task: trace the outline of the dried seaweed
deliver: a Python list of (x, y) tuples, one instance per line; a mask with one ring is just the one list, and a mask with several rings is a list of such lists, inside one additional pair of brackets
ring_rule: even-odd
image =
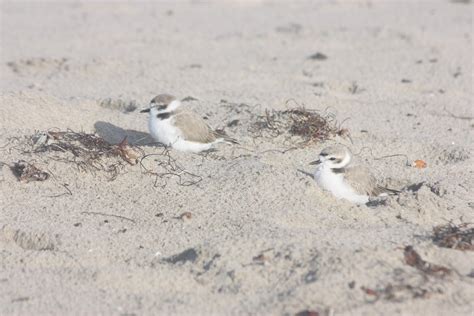
[[(95, 134), (80, 132), (75, 132), (71, 130), (63, 131), (55, 131), (52, 130), (38, 133), (28, 138), (29, 147), (22, 153), (35, 154), (49, 154), (48, 158), (57, 161), (74, 164), (82, 171), (91, 172), (102, 171), (109, 175), (110, 180), (114, 180), (124, 166), (123, 161), (133, 165), (138, 163), (138, 158), (142, 155), (142, 151), (135, 147), (129, 146), (126, 138), (119, 144), (115, 145), (109, 143), (101, 137)], [(108, 161), (106, 158), (112, 158)]]
[[(404, 276), (400, 274), (405, 272), (401, 269), (394, 269), (396, 277), (393, 283), (388, 283), (374, 288), (363, 286), (359, 288), (370, 298), (367, 302), (374, 303), (381, 300), (393, 302), (402, 302), (406, 300), (415, 299), (419, 298), (424, 299), (430, 298), (433, 294), (443, 294), (443, 289), (439, 286), (440, 279), (452, 274), (454, 271), (443, 266), (430, 263), (422, 259), (420, 255), (414, 250), (412, 246), (406, 246), (404, 249), (404, 259), (406, 264), (414, 268), (423, 273), (416, 273), (416, 279), (412, 278), (415, 276), (411, 273)], [(430, 278), (432, 276), (437, 278)]]
[[(371, 298), (370, 302), (373, 303), (379, 300), (385, 300), (395, 302), (401, 302), (408, 299), (413, 299), (420, 298), (424, 299), (428, 298), (433, 294), (444, 292), (437, 286), (439, 279), (451, 274), (453, 271), (443, 266), (430, 263), (422, 259), (420, 255), (414, 250), (412, 246), (408, 246), (404, 248), (404, 255), (405, 263), (410, 266), (415, 268), (422, 273), (417, 273), (418, 282), (412, 279), (409, 281), (406, 277), (400, 278), (400, 271), (394, 270), (397, 276), (395, 283), (396, 284), (390, 283), (374, 288), (362, 286), (361, 290)], [(429, 276), (433, 276), (438, 278), (429, 278)]]
[[(155, 176), (154, 187), (166, 187), (169, 178), (177, 178), (177, 184), (181, 186), (189, 186), (194, 185), (202, 181), (202, 177), (186, 170), (171, 154), (168, 148), (164, 149), (162, 153), (145, 155), (142, 149), (129, 145), (126, 137), (118, 144), (111, 144), (98, 135), (81, 132), (53, 130), (49, 130), (26, 137), (26, 141), (20, 140), (15, 148), (24, 154), (39, 156), (43, 159), (52, 160), (75, 165), (79, 170), (92, 173), (105, 172), (110, 180), (115, 180), (125, 166), (125, 162), (131, 165), (139, 164), (144, 172)], [(158, 157), (156, 167), (152, 168), (145, 166), (143, 162), (152, 157)], [(25, 174), (21, 180), (26, 179), (26, 173), (22, 169), (35, 171), (33, 168), (25, 169), (27, 165), (16, 166), (16, 175)], [(62, 185), (67, 192), (54, 196), (60, 196), (66, 194), (72, 194), (66, 185)], [(41, 180), (41, 174), (37, 174), (37, 180)]]
[[(162, 153), (156, 154), (150, 154), (146, 155), (141, 158), (140, 163), (141, 168), (145, 171), (145, 174), (150, 174), (155, 176), (154, 187), (159, 187), (163, 188), (167, 186), (169, 179), (173, 178), (177, 178), (177, 184), (181, 186), (191, 186), (196, 184), (202, 181), (202, 177), (198, 175), (192, 173), (188, 171), (182, 166), (178, 162), (171, 154), (168, 148), (165, 148)], [(147, 168), (143, 162), (152, 157), (155, 157), (156, 167), (152, 169)]]
[(412, 298), (428, 298), (431, 293), (428, 289), (420, 286), (415, 286), (408, 284), (401, 284), (395, 285), (389, 284), (383, 287), (374, 289), (362, 286), (361, 290), (368, 295), (374, 298), (372, 301), (373, 302), (380, 300), (385, 300), (397, 302), (401, 302), (407, 297)]
[(23, 160), (21, 160), (15, 163), (14, 163), (11, 169), (20, 182), (24, 182), (26, 183), (34, 181), (44, 181), (48, 179), (50, 175), (48, 172), (43, 171), (37, 167), (32, 163), (27, 162)]
[(414, 250), (412, 246), (406, 246), (404, 250), (404, 255), (405, 263), (410, 266), (414, 267), (419, 270), (428, 275), (440, 277), (444, 277), (447, 275), (451, 274), (452, 271), (446, 267), (430, 263), (422, 259), (420, 255)]
[(347, 129), (342, 129), (340, 125), (335, 119), (333, 113), (320, 114), (318, 111), (305, 109), (304, 107), (299, 106), (292, 109), (282, 111), (274, 110), (265, 110), (265, 114), (256, 117), (248, 130), (255, 137), (261, 137), (274, 138), (282, 135), (297, 136), (303, 139), (301, 145), (305, 146), (311, 143), (321, 142), (329, 139), (337, 135), (343, 137), (349, 137), (349, 133)]
[(451, 222), (445, 225), (440, 225), (433, 228), (433, 234), (432, 239), (435, 244), (440, 247), (451, 248), (453, 249), (474, 251), (474, 246), (473, 242), (474, 236), (474, 227), (468, 228), (473, 224), (464, 223), (456, 225)]

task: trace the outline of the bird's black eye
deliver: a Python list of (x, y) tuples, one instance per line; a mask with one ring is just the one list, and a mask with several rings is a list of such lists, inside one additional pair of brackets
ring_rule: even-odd
[(331, 157), (331, 158), (328, 159), (332, 161), (336, 160), (336, 158), (335, 157)]

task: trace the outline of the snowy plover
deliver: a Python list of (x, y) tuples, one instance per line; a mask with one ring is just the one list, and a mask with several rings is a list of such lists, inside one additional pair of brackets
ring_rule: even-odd
[(310, 163), (313, 165), (319, 165), (314, 174), (314, 178), (320, 187), (330, 192), (339, 199), (345, 199), (358, 204), (367, 203), (370, 197), (382, 196), (389, 192), (394, 193), (398, 191), (389, 189), (379, 186), (375, 177), (371, 175), (369, 170), (363, 167), (359, 166), (348, 167), (352, 159), (352, 155), (348, 148), (340, 145), (324, 148), (319, 155), (319, 159)]
[(181, 102), (173, 96), (168, 94), (160, 94), (151, 100), (149, 108), (141, 111), (150, 113), (148, 126), (152, 137), (159, 142), (165, 145), (181, 151), (194, 152), (195, 153), (211, 149), (216, 144), (222, 142), (237, 143), (235, 140), (225, 135), (210, 128), (204, 120), (194, 112), (181, 109)]

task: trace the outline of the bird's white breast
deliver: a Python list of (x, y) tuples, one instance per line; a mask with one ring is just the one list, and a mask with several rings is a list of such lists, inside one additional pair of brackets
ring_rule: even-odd
[(167, 146), (170, 146), (177, 141), (180, 135), (180, 131), (174, 126), (172, 117), (162, 120), (157, 118), (156, 115), (151, 115), (149, 121), (149, 128), (151, 136), (156, 140), (161, 143)]
[(340, 199), (345, 199), (355, 203), (367, 203), (369, 200), (367, 195), (361, 195), (356, 193), (353, 188), (344, 181), (344, 173), (334, 173), (331, 169), (324, 166), (320, 166), (315, 172), (314, 177), (318, 185), (324, 189), (332, 193), (336, 197)]

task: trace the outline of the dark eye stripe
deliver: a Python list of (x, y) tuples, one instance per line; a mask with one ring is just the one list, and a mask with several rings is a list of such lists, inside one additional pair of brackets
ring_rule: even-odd
[(325, 157), (329, 154), (326, 153), (320, 153), (320, 156)]

